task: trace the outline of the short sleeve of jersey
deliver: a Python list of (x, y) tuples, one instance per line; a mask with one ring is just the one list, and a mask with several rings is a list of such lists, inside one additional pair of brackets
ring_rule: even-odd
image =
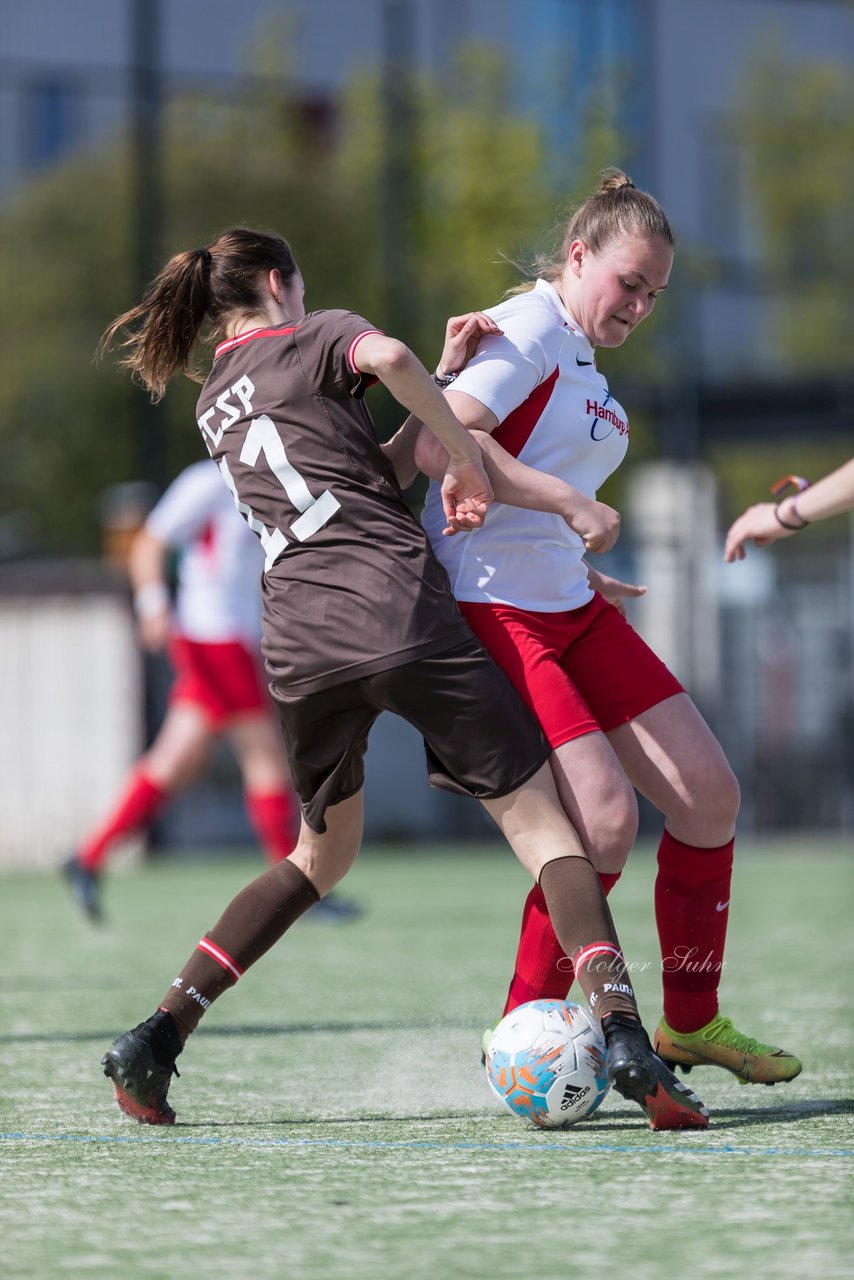
[(200, 537), (212, 516), (220, 506), (224, 488), (223, 480), (214, 462), (206, 459), (190, 466), (175, 479), (149, 514), (145, 523), (146, 530), (163, 543), (172, 547), (183, 547)]
[(453, 390), (468, 394), (492, 411), (501, 422), (523, 403), (538, 386), (554, 372), (567, 334), (551, 307), (543, 305), (540, 296), (532, 292), (521, 295), (487, 311), (502, 330), (501, 335), (488, 335), (481, 340), (475, 355), (454, 381)]
[(296, 330), (294, 336), (303, 374), (313, 391), (329, 396), (359, 397), (376, 379), (360, 372), (355, 363), (355, 356), (360, 339), (368, 334), (382, 332), (363, 317), (351, 312), (340, 310), (330, 310), (309, 314)]

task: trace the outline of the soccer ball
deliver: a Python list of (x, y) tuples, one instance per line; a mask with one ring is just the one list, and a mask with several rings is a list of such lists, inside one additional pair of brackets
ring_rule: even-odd
[(581, 1005), (561, 1000), (548, 999), (529, 1002), (516, 1008), (497, 1024), (485, 1055), (487, 1080), (492, 1090), (511, 1112), (541, 1128), (558, 1128), (573, 1125), (592, 1113), (604, 1099), (609, 1087), (606, 1072), (606, 1047), (603, 1035), (591, 1015)]

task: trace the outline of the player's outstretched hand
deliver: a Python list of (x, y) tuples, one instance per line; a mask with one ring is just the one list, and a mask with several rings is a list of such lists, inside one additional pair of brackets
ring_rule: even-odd
[(793, 536), (797, 529), (787, 529), (778, 522), (775, 503), (761, 503), (748, 508), (731, 526), (726, 536), (724, 556), (725, 562), (729, 563), (746, 558), (745, 543), (752, 541), (760, 548), (780, 539)]
[(621, 517), (616, 510), (598, 501), (590, 500), (575, 508), (568, 520), (569, 525), (581, 538), (586, 551), (601, 554), (611, 549), (619, 538)]
[(482, 526), (488, 509), (493, 500), (493, 491), (482, 465), (474, 460), (457, 464), (449, 463), (441, 487), (444, 514), (448, 523), (443, 532), (444, 537), (460, 532), (469, 532)]
[(445, 343), (437, 371), (443, 375), (460, 372), (472, 357), (481, 338), (488, 334), (500, 334), (502, 331), (489, 316), (482, 312), (471, 312), (464, 315), (449, 318), (446, 326)]
[(648, 588), (644, 585), (629, 584), (600, 573), (587, 564), (588, 581), (591, 587), (605, 599), (616, 607), (618, 611), (623, 617), (627, 617), (625, 602), (626, 598), (637, 598), (646, 594)]

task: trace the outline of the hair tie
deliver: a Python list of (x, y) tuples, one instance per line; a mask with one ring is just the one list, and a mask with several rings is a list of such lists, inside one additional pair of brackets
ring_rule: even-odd
[(625, 174), (613, 175), (600, 187), (599, 194), (617, 194), (621, 191), (627, 189), (637, 189), (635, 183)]
[(205, 267), (210, 268), (212, 261), (212, 256), (208, 247), (202, 247), (195, 251), (200, 254)]

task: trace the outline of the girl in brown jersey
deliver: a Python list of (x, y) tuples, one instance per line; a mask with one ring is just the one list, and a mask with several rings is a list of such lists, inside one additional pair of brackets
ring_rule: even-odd
[[(609, 1077), (619, 1093), (641, 1105), (653, 1128), (707, 1127), (707, 1110), (652, 1053), (599, 880), (560, 804), (547, 760), (548, 747), (533, 717), (465, 625), (423, 531), (404, 503), (399, 485), (411, 481), (414, 438), (423, 421), (449, 453), (441, 494), (449, 532), (478, 528), (493, 497), (478, 450), (421, 364), (406, 347), (351, 311), (304, 312), (302, 280), (287, 243), (276, 235), (239, 228), (223, 232), (207, 247), (177, 255), (166, 264), (141, 303), (109, 326), (103, 345), (121, 344), (124, 363), (158, 399), (175, 372), (194, 374), (193, 357), (199, 334), (209, 324), (221, 340), (199, 399), (198, 420), (204, 439), (241, 512), (266, 549), (263, 583), (265, 655), (304, 821), (295, 851), (240, 892), (200, 942), (152, 1017), (118, 1038), (102, 1060), (121, 1109), (143, 1123), (174, 1123), (175, 1116), (166, 1099), (176, 1057), (210, 1004), (272, 946), (298, 917), (342, 878), (358, 853), (362, 831), (363, 758), (371, 725), (383, 709), (402, 715), (423, 733), (431, 783), (479, 798), (543, 892), (554, 927), (606, 1036)], [(388, 445), (379, 446), (362, 399), (364, 387), (378, 379), (413, 416)], [(480, 333), (496, 331), (491, 321), (478, 314), (450, 322), (441, 365), (460, 369)]]

